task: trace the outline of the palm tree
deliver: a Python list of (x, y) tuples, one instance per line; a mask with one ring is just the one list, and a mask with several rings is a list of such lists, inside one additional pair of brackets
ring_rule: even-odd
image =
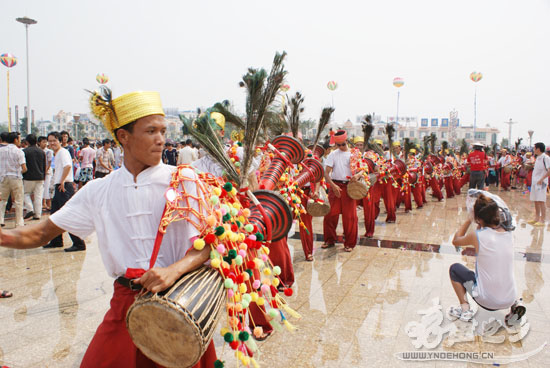
[(294, 96), (289, 99), (287, 95), (287, 100), (289, 100), (290, 109), (287, 108), (288, 105), (285, 105), (284, 110), (286, 116), (287, 122), (290, 128), (293, 137), (297, 137), (299, 129), (300, 119), (300, 114), (305, 110), (302, 106), (304, 99), (300, 92), (296, 92), (295, 96)]

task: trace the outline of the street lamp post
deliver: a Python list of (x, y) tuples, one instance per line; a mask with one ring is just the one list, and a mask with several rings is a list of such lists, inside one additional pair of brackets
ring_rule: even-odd
[(74, 128), (75, 126), (75, 136), (77, 140), (78, 141), (81, 137), (80, 138), (80, 133), (79, 124), (80, 116), (79, 114), (75, 114), (74, 116), (73, 114), (73, 119), (75, 123)]
[(29, 70), (29, 57), (28, 34), (28, 30), (29, 26), (37, 23), (37, 21), (33, 19), (29, 18), (25, 16), (25, 17), (16, 18), (16, 22), (17, 21), (25, 25), (26, 31), (26, 57), (27, 79), (27, 117), (26, 115), (27, 121), (27, 134), (31, 134), (31, 118), (30, 97), (30, 93)]
[(528, 133), (530, 141), (529, 147), (531, 148), (532, 146), (532, 137), (534, 133), (534, 131), (532, 130), (528, 130)]

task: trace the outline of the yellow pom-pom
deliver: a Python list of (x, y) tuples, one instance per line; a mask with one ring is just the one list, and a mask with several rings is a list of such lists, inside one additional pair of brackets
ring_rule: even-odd
[(271, 275), (271, 270), (268, 268), (264, 268), (263, 273), (263, 274), (267, 276)]
[[(239, 245), (239, 249), (246, 250), (247, 250), (247, 245), (244, 243), (240, 243)], [(244, 234), (243, 235), (244, 237)]]
[(228, 328), (224, 327), (223, 327), (220, 332), (221, 336), (223, 336), (227, 333), (231, 331)]
[(248, 208), (244, 208), (246, 209), (243, 209), (243, 214), (245, 217), (249, 217), (250, 215), (250, 210)]
[(216, 269), (220, 267), (221, 263), (220, 259), (215, 258), (217, 259), (212, 259), (211, 262), (211, 266)]
[(235, 233), (232, 232), (229, 237), (232, 242), (236, 242), (239, 241), (239, 235)]
[(234, 298), (235, 302), (240, 302), (242, 300), (242, 296), (241, 293), (237, 292), (234, 294)]
[(256, 292), (252, 292), (250, 293), (251, 299), (253, 302), (257, 302), (258, 298), (258, 293)]
[(270, 251), (271, 250), (267, 247), (265, 246), (261, 246), (263, 247), (261, 248), (264, 253), (264, 254), (269, 255)]
[(195, 249), (200, 251), (200, 250), (204, 249), (205, 245), (206, 244), (204, 240), (199, 238), (194, 241), (193, 245)]
[(264, 305), (265, 301), (266, 300), (262, 297), (259, 297), (256, 302), (259, 306), (260, 306)]
[(216, 187), (216, 188), (213, 189), (213, 193), (217, 196), (220, 196), (222, 192), (221, 193), (221, 189)]
[(241, 242), (245, 240), (245, 234), (241, 233), (239, 235), (239, 241), (241, 241)]
[(278, 287), (280, 282), (278, 278), (274, 278), (272, 281), (272, 284), (274, 287)]
[(234, 204), (233, 202), (233, 207), (238, 210), (239, 208), (240, 210), (241, 206), (240, 202), (235, 202)]
[(242, 282), (239, 286), (239, 291), (242, 293), (246, 293), (247, 289), (246, 285), (243, 283)]

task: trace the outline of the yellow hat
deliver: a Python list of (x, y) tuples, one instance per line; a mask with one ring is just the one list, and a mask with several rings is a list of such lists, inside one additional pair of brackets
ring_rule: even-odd
[(364, 143), (364, 138), (359, 136), (356, 136), (353, 141), (354, 144), (360, 143), (358, 142)]
[(401, 145), (399, 141), (397, 141), (393, 142), (393, 144), (394, 148), (395, 146), (399, 146), (400, 148)]
[(412, 154), (416, 154), (416, 149), (413, 148), (409, 150), (409, 153)]
[(374, 143), (381, 145), (383, 145), (383, 141), (379, 139), (377, 139), (373, 141), (376, 142)]
[(114, 131), (119, 128), (135, 121), (143, 117), (154, 115), (160, 115), (165, 116), (162, 106), (159, 93), (148, 91), (138, 91), (125, 94), (115, 99), (111, 100), (111, 91), (106, 88), (102, 88), (103, 95), (96, 91), (92, 93), (89, 101), (92, 113), (102, 122), (107, 130), (112, 134), (115, 139)]
[(214, 120), (217, 125), (222, 129), (220, 130), (225, 130), (225, 119), (224, 115), (218, 112), (213, 112), (210, 114), (210, 118)]

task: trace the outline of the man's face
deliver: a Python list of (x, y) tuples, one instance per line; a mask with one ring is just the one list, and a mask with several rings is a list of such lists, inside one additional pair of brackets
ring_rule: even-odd
[(65, 144), (68, 142), (68, 135), (66, 134), (62, 134), (62, 143)]
[(110, 143), (105, 143), (104, 146), (104, 150), (106, 150), (110, 148), (111, 147), (111, 143), (109, 142)]
[(535, 147), (534, 150), (535, 155), (538, 156), (543, 152), (537, 147)]
[(335, 144), (338, 148), (339, 149), (342, 151), (346, 151), (348, 150), (347, 143), (348, 142), (345, 142), (341, 143), (337, 143)]
[(358, 142), (355, 144), (355, 148), (359, 149), (360, 150), (364, 149), (363, 148), (363, 142)]
[(119, 134), (119, 140), (124, 148), (125, 156), (137, 161), (146, 166), (156, 166), (161, 160), (165, 142), (165, 136), (167, 125), (162, 115), (151, 115), (137, 120), (131, 133), (127, 131), (121, 130)]
[(51, 135), (49, 136), (48, 137), (48, 143), (51, 149), (55, 152), (56, 152), (60, 149), (61, 143), (55, 136)]
[(46, 148), (48, 141), (43, 139), (43, 140), (40, 141), (39, 146), (40, 148), (44, 150)]

